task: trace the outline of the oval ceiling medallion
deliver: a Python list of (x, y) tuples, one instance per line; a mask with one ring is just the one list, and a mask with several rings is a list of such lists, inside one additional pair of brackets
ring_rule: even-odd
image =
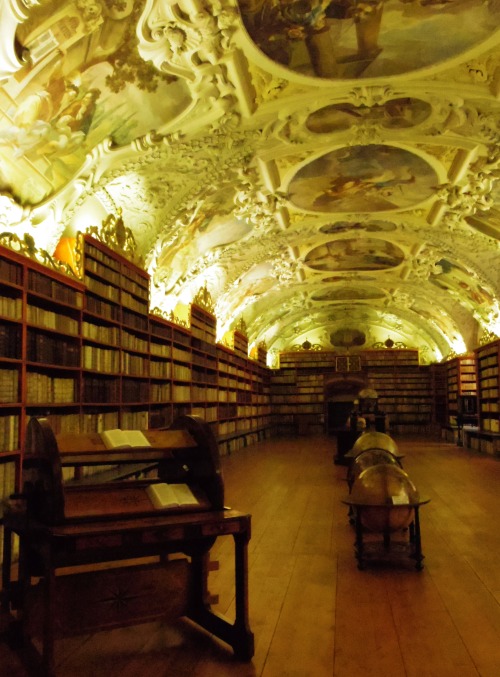
[(480, 0), (458, 0), (451, 2), (384, 0), (342, 0), (326, 1), (300, 0), (285, 2), (279, 0), (239, 1), (243, 23), (255, 45), (273, 61), (301, 75), (324, 78), (345, 79), (383, 77), (400, 74), (439, 64), (458, 56), (491, 36), (499, 25), (500, 7), (497, 2), (484, 2)]
[(378, 239), (363, 239), (357, 238), (331, 241), (323, 244), (313, 249), (306, 255), (304, 263), (312, 269), (320, 271), (361, 271), (382, 270), (395, 267), (404, 260), (404, 254), (402, 250), (391, 242)]
[(307, 211), (331, 213), (336, 212), (371, 212), (395, 210), (413, 207), (432, 195), (439, 182), (436, 173), (425, 160), (409, 151), (391, 146), (375, 144), (361, 146), (345, 147), (330, 152), (312, 161), (300, 169), (291, 180), (288, 189), (288, 199), (296, 206)]
[(319, 134), (330, 133), (345, 130), (351, 127), (369, 122), (379, 124), (382, 128), (403, 129), (415, 126), (427, 119), (432, 111), (431, 106), (427, 102), (410, 98), (399, 98), (390, 100), (382, 104), (377, 104), (373, 106), (356, 106), (349, 103), (328, 105), (310, 114), (306, 121), (306, 127), (312, 132)]
[(364, 332), (355, 329), (343, 328), (345, 329), (340, 329), (334, 332), (330, 335), (330, 341), (333, 346), (345, 347), (360, 346), (366, 342), (366, 336)]
[(323, 302), (328, 301), (365, 300), (371, 300), (385, 298), (385, 293), (379, 289), (364, 287), (354, 287), (340, 286), (317, 292), (310, 297), (314, 301), (319, 301)]
[(393, 232), (398, 227), (393, 223), (388, 221), (374, 220), (376, 221), (359, 222), (339, 221), (323, 225), (319, 228), (319, 232), (326, 234), (336, 234), (334, 235), (358, 231), (362, 231), (374, 233), (381, 232)]

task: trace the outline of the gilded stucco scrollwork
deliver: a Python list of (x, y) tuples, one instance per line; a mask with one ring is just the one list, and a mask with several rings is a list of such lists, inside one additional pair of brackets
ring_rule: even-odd
[(453, 228), (463, 222), (467, 216), (471, 216), (479, 210), (489, 209), (493, 204), (493, 200), (491, 195), (494, 179), (481, 172), (479, 175), (469, 177), (468, 182), (464, 185), (457, 185), (445, 184), (439, 188), (436, 194), (438, 199), (442, 200), (445, 205), (445, 214), (442, 220), (446, 227)]
[(26, 232), (22, 238), (14, 233), (8, 232), (0, 233), (0, 245), (7, 247), (28, 257), (48, 267), (74, 278), (75, 274), (69, 265), (56, 259), (48, 252), (36, 246), (34, 238)]
[(134, 236), (130, 228), (125, 227), (122, 215), (122, 209), (119, 207), (116, 214), (109, 214), (102, 222), (101, 226), (92, 225), (87, 228), (87, 233), (105, 244), (114, 250), (127, 256), (133, 260), (136, 259), (136, 245)]
[(206, 310), (213, 314), (215, 307), (214, 301), (210, 292), (205, 284), (196, 294), (193, 299), (193, 303)]
[[(139, 52), (145, 60), (152, 61), (161, 72), (182, 78), (194, 86), (194, 90), (199, 94), (205, 93), (206, 86), (201, 84), (209, 78), (219, 94), (224, 92), (225, 84), (224, 72), (220, 65), (231, 49), (232, 37), (237, 27), (238, 13), (233, 5), (228, 2), (217, 2), (208, 4), (181, 2), (177, 4), (153, 0), (148, 1), (138, 25), (139, 45)], [(213, 92), (216, 99), (217, 92)]]
[[(280, 21), (264, 22), (263, 4), (225, 0), (8, 0), (0, 4), (0, 154), (0, 229), (23, 238), (49, 235), (51, 245), (94, 223), (94, 232), (127, 246), (127, 235), (112, 221), (122, 216), (153, 279), (154, 305), (171, 315), (178, 303), (189, 303), (203, 284), (209, 286), (223, 328), (234, 327), (244, 312), (250, 337), (265, 339), (271, 349), (305, 342), (326, 346), (332, 330), (361, 326), (372, 343), (397, 330), (393, 340), (420, 346), (426, 359), (472, 347), (483, 328), (498, 324), (500, 227), (498, 178), (500, 174), (500, 62), (497, 2), (435, 3), (329, 3), (271, 2)], [(327, 272), (303, 265), (308, 252), (332, 241), (332, 264)], [(402, 252), (400, 265), (387, 268), (388, 242)], [(92, 108), (81, 114), (89, 90), (100, 90)], [(415, 188), (415, 198), (392, 208), (397, 197)], [(412, 51), (404, 43), (414, 44), (419, 34), (427, 47)], [(438, 40), (443, 24), (452, 27), (442, 44)], [(377, 149), (363, 157), (363, 168), (355, 149)], [(313, 293), (332, 293), (322, 302), (312, 300)], [(418, 159), (425, 163), (421, 175), (412, 170)], [(46, 46), (38, 36), (56, 36)]]

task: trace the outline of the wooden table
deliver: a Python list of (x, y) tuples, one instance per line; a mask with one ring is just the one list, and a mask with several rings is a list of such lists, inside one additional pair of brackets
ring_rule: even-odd
[[(230, 645), (238, 659), (249, 660), (254, 654), (254, 641), (248, 619), (247, 545), (251, 534), (251, 515), (229, 510), (192, 513), (154, 515), (143, 518), (84, 522), (51, 526), (37, 523), (21, 512), (4, 515), (3, 606), (10, 612), (15, 609), (13, 628), (20, 643), (20, 654), (35, 665), (35, 675), (55, 676), (54, 638), (163, 618), (186, 616)], [(233, 624), (211, 610), (207, 584), (208, 554), (216, 538), (231, 535), (234, 540), (236, 613)], [(158, 559), (139, 566), (125, 566), (104, 570), (92, 565), (89, 571), (60, 576), (64, 568), (151, 557)], [(19, 576), (17, 581), (11, 581), (12, 536), (15, 532), (20, 538)], [(31, 637), (39, 635), (42, 641), (41, 655), (36, 649)], [(32, 585), (37, 576), (40, 583)]]

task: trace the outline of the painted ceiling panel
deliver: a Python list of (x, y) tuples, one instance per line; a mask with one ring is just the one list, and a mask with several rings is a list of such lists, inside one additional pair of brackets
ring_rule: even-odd
[(500, 3), (475, 0), (430, 1), (366, 0), (221, 0), (209, 3), (191, 0), (40, 0), (29, 7), (23, 0), (11, 0), (0, 7), (0, 222), (2, 230), (21, 239), (29, 237), (52, 254), (59, 240), (120, 217), (135, 240), (135, 259), (152, 274), (152, 306), (169, 313), (190, 301), (205, 286), (214, 300), (219, 336), (244, 322), (251, 345), (264, 342), (271, 354), (307, 343), (341, 351), (377, 345), (389, 339), (419, 349), (425, 362), (472, 349), (482, 340), (500, 334), (500, 115)]

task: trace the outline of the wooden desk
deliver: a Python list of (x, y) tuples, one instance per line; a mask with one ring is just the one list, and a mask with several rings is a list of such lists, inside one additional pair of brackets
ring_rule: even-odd
[[(186, 616), (231, 646), (237, 658), (248, 661), (254, 653), (254, 639), (249, 627), (248, 606), (247, 546), (251, 535), (251, 515), (223, 508), (223, 484), (214, 440), (210, 439), (208, 427), (189, 416), (174, 425), (186, 425), (185, 444), (132, 452), (142, 461), (157, 461), (161, 479), (186, 480), (193, 488), (203, 492), (197, 507), (156, 509), (146, 496), (147, 481), (142, 479), (93, 485), (79, 484), (61, 485), (61, 458), (68, 464), (68, 456), (61, 454), (56, 440), (45, 422), (31, 421), (28, 438), (31, 449), (25, 469), (27, 493), (14, 501), (4, 516), (3, 607), (11, 615), (13, 635), (18, 639), (21, 656), (31, 663), (37, 676), (51, 677), (55, 675), (54, 644), (56, 638), (142, 622)], [(235, 618), (234, 623), (213, 612), (210, 605), (215, 599), (208, 593), (209, 553), (217, 538), (231, 536), (234, 541)], [(12, 534), (19, 535), (19, 573), (17, 581), (11, 580)], [(91, 451), (71, 446), (78, 463), (91, 460)], [(129, 449), (121, 459), (128, 464), (132, 461)], [(41, 640), (42, 650), (38, 653), (34, 639)], [(97, 448), (93, 462), (103, 451)], [(107, 456), (101, 461), (110, 464)]]
[[(362, 570), (369, 561), (378, 560), (395, 560), (402, 557), (413, 559), (417, 570), (422, 570), (424, 556), (422, 552), (419, 510), (421, 505), (427, 504), (431, 499), (422, 497), (419, 501), (403, 504), (378, 503), (361, 502), (347, 497), (341, 501), (349, 506), (351, 511), (355, 528), (355, 554), (358, 564), (358, 568)], [(365, 518), (368, 512), (373, 509), (387, 513), (389, 524), (391, 511), (395, 516), (398, 511), (414, 510), (412, 518), (407, 529), (393, 530), (388, 527), (377, 531), (371, 531), (365, 527)], [(394, 541), (390, 535), (397, 532), (408, 535), (405, 541), (400, 540)], [(382, 540), (367, 542), (365, 539), (368, 534), (374, 534)]]
[[(12, 516), (6, 520), (4, 538), (3, 588), (9, 602), (17, 611), (16, 634), (21, 641), (21, 649), (37, 668), (35, 674), (55, 675), (54, 639), (68, 636), (161, 618), (165, 619), (186, 616), (230, 645), (239, 659), (248, 660), (253, 656), (254, 644), (248, 618), (247, 546), (251, 533), (250, 515), (230, 511), (155, 516), (144, 519), (119, 520), (48, 527), (32, 521), (24, 515)], [(207, 587), (209, 551), (216, 539), (223, 536), (233, 536), (235, 549), (235, 578), (236, 616), (233, 624), (211, 611)], [(63, 568), (153, 556), (160, 557), (158, 563), (59, 576)], [(20, 538), (19, 578), (17, 582), (10, 581), (11, 533), (17, 533)], [(42, 654), (38, 657), (32, 641), (34, 637), (42, 637)], [(179, 552), (189, 557), (166, 562), (166, 556)], [(37, 585), (32, 585), (34, 577), (42, 577)]]

